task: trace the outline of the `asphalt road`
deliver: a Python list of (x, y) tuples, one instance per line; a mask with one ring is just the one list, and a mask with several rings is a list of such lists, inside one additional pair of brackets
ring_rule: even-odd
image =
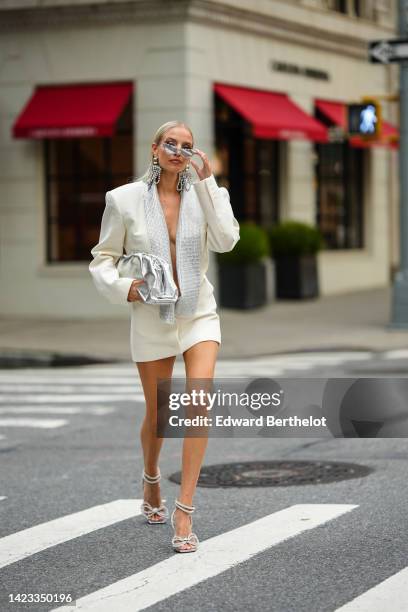
[[(365, 465), (373, 470), (366, 476), (329, 483), (266, 487), (196, 488), (194, 528), (201, 542), (197, 554), (177, 555), (171, 550), (171, 524), (148, 526), (140, 514), (142, 462), (139, 435), (144, 407), (137, 371), (131, 364), (67, 368), (0, 370), (0, 611), (63, 609), (62, 595), (71, 594), (79, 607), (67, 609), (132, 611), (144, 609), (205, 612), (242, 611), (255, 608), (276, 612), (376, 612), (408, 611), (407, 446), (405, 437), (354, 438), (294, 436), (210, 438), (204, 465), (250, 461), (339, 461)], [(407, 351), (294, 354), (247, 360), (218, 361), (216, 377), (371, 378), (408, 378)], [(171, 511), (179, 487), (167, 477), (179, 471), (182, 439), (165, 439), (161, 458), (162, 494)], [(23, 603), (20, 599), (29, 594), (48, 594), (48, 603)], [(183, 364), (178, 358), (174, 376), (182, 376)]]

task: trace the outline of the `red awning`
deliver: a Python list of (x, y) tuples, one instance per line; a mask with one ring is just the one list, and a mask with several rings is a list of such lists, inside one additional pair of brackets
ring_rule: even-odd
[[(399, 133), (397, 128), (389, 122), (382, 120), (382, 137), (378, 140), (370, 140), (355, 136), (349, 138), (350, 145), (357, 147), (386, 146), (390, 146), (394, 148), (398, 147), (398, 143)], [(317, 109), (335, 125), (341, 127), (346, 133), (347, 129), (347, 106), (345, 103), (322, 100), (316, 100), (315, 103)]]
[(265, 139), (277, 139), (281, 140), (302, 139), (324, 142), (328, 140), (327, 128), (305, 112), (293, 102), (289, 98), (286, 94), (237, 86), (226, 85), (216, 83), (213, 88), (217, 94), (251, 124), (254, 137)]
[(13, 137), (18, 138), (65, 138), (105, 136), (112, 136), (115, 131), (115, 125), (129, 99), (133, 87), (133, 83), (109, 83), (107, 84), (88, 84), (41, 86), (37, 87), (30, 99), (13, 125)]
[(342, 103), (320, 100), (316, 100), (315, 103), (317, 109), (335, 125), (340, 127), (344, 130), (348, 129), (347, 128), (347, 108), (346, 104)]

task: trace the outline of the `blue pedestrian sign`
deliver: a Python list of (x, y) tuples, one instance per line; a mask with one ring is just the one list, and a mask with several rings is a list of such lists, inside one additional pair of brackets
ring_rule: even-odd
[(378, 138), (381, 133), (381, 111), (378, 103), (374, 101), (367, 101), (367, 102), (356, 104), (350, 104), (348, 107), (348, 134), (354, 136), (361, 136), (369, 138)]

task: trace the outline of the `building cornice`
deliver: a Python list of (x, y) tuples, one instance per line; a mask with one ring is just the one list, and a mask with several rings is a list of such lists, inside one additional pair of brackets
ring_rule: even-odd
[(333, 28), (328, 29), (277, 16), (209, 0), (134, 0), (112, 2), (66, 5), (47, 7), (4, 9), (0, 11), (0, 31), (6, 33), (42, 29), (76, 27), (81, 28), (100, 25), (125, 24), (139, 25), (144, 24), (194, 23), (211, 27), (240, 32), (323, 51), (361, 59), (367, 59), (367, 46), (366, 31), (372, 32), (374, 37), (389, 36), (392, 31), (375, 25), (367, 28), (367, 23), (364, 24), (365, 34), (345, 34), (335, 30), (336, 16), (331, 16)]

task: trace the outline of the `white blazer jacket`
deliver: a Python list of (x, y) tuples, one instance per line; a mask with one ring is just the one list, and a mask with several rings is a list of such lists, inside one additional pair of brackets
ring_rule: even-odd
[[(122, 185), (107, 192), (105, 198), (106, 204), (102, 218), (99, 242), (91, 251), (93, 259), (88, 266), (97, 290), (112, 303), (126, 305), (131, 303), (126, 300), (134, 278), (120, 278), (115, 264), (121, 255), (139, 251), (151, 252), (146, 226), (146, 222), (142, 198), (148, 185), (141, 180)], [(190, 198), (197, 198), (202, 211), (201, 220), (201, 258), (200, 287), (204, 282), (213, 290), (212, 286), (206, 276), (209, 260), (208, 250), (219, 252), (231, 251), (239, 239), (239, 224), (233, 213), (228, 190), (224, 187), (219, 188), (213, 175), (193, 183), (189, 191), (184, 193), (188, 203)]]

